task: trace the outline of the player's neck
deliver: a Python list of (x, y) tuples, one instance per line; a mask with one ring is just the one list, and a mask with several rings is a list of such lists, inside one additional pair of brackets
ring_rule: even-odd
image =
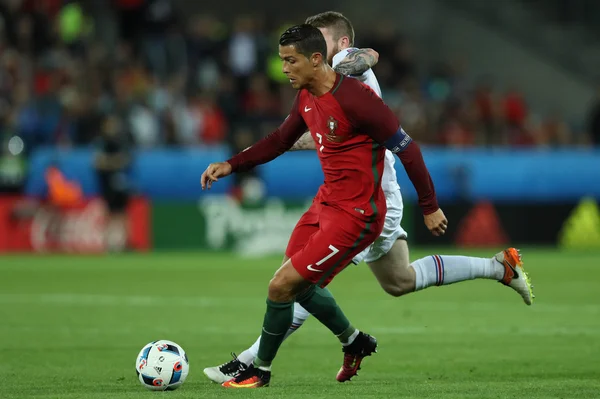
[(337, 78), (337, 74), (329, 66), (318, 71), (313, 81), (307, 88), (310, 93), (318, 97), (323, 95), (330, 91), (333, 87)]
[(349, 48), (349, 46), (340, 46), (339, 48), (338, 46), (338, 51), (334, 54), (329, 64), (331, 67), (333, 62), (333, 57), (334, 57), (339, 54), (345, 50)]

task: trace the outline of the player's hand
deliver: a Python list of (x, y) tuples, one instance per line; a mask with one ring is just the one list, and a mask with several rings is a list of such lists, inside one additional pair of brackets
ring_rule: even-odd
[(424, 221), (426, 226), (429, 230), (434, 236), (439, 236), (445, 234), (447, 228), (448, 222), (442, 210), (438, 208), (438, 210), (431, 214), (424, 216)]
[(220, 162), (216, 163), (213, 163), (209, 165), (201, 177), (201, 184), (202, 190), (209, 189), (211, 188), (213, 182), (217, 182), (219, 178), (227, 176), (232, 173), (232, 169), (231, 165), (227, 162)]

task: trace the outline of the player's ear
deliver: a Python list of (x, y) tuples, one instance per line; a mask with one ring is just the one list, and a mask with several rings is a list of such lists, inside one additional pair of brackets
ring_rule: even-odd
[(350, 47), (350, 41), (348, 37), (349, 36), (343, 36), (339, 39), (338, 46), (340, 48), (346, 48)]
[(313, 65), (313, 67), (316, 67), (320, 65), (323, 61), (323, 55), (320, 53), (313, 53), (311, 57), (311, 61)]

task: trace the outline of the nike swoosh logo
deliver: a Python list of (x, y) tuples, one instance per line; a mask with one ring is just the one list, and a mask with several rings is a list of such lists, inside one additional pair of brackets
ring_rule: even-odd
[(519, 275), (515, 267), (513, 267), (513, 265), (509, 264), (511, 263), (505, 260), (505, 265), (506, 265), (512, 270), (513, 274), (512, 278), (519, 278)]
[(304, 112), (308, 112), (313, 108), (309, 108), (306, 106), (305, 105)]
[(321, 272), (322, 274), (323, 270), (319, 270), (314, 268), (312, 268), (312, 265), (308, 265), (307, 268), (309, 270), (315, 272)]

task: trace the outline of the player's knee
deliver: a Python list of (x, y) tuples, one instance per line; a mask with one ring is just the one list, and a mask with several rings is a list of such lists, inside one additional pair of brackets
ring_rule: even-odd
[(269, 284), (268, 293), (268, 297), (271, 301), (278, 302), (288, 302), (294, 300), (294, 288), (287, 279), (286, 279), (280, 274), (276, 274), (271, 280)]

